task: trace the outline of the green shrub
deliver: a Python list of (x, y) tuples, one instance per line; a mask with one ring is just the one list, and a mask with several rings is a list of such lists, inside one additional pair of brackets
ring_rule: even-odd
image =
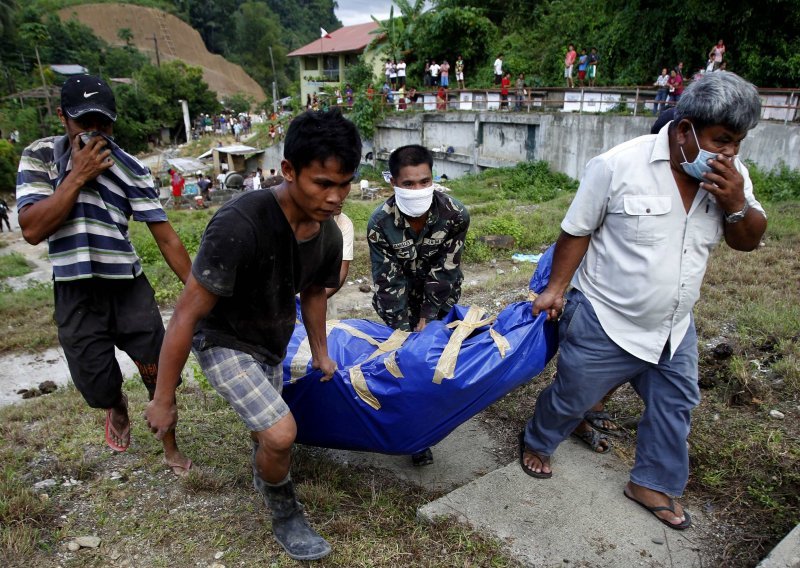
[(507, 235), (513, 237), (518, 245), (521, 241), (525, 230), (518, 218), (509, 214), (505, 214), (498, 217), (493, 218), (484, 228), (483, 234), (490, 235)]
[(503, 191), (506, 197), (518, 199), (534, 203), (538, 203), (553, 199), (562, 191), (569, 191), (577, 189), (578, 182), (564, 174), (551, 171), (549, 164), (543, 160), (536, 162), (526, 162), (519, 164), (510, 171), (511, 175), (509, 180), (503, 186)]
[(792, 170), (782, 161), (780, 166), (768, 171), (763, 169), (751, 161), (746, 161), (754, 188), (754, 193), (759, 200), (768, 201), (784, 201), (800, 199), (800, 170)]
[(490, 248), (484, 244), (477, 241), (475, 231), (469, 230), (465, 241), (464, 250), (462, 257), (462, 263), (467, 264), (485, 262), (489, 261), (492, 257), (492, 252)]

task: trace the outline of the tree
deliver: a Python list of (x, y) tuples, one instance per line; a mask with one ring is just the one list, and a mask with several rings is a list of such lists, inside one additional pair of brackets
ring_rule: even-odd
[(17, 9), (17, 5), (16, 0), (0, 0), (0, 35), (5, 34), (6, 30), (11, 28), (14, 16)]
[(47, 41), (50, 37), (46, 27), (39, 23), (26, 23), (21, 26), (20, 31), (20, 35), (25, 39), (33, 43), (34, 47), (39, 71), (48, 111), (48, 116), (53, 114), (51, 106), (47, 82), (46, 82), (39, 54), (38, 44)]
[[(230, 46), (234, 52), (229, 56), (231, 60), (239, 64), (261, 85), (271, 92), (271, 82), (275, 79), (279, 91), (287, 92), (290, 82), (285, 71), (287, 60), (287, 50), (282, 44), (281, 30), (278, 24), (278, 20), (265, 4), (258, 2), (247, 2), (242, 4), (231, 19), (235, 31)], [(271, 47), (275, 64), (275, 74), (274, 76), (268, 53)]]
[(132, 40), (134, 39), (134, 35), (130, 28), (120, 28), (117, 32), (117, 37), (121, 40), (125, 42), (126, 46), (131, 47), (132, 45)]
[(255, 102), (253, 97), (244, 93), (238, 92), (227, 97), (224, 102), (225, 107), (233, 112), (234, 114), (247, 113), (251, 110)]
[(115, 135), (123, 147), (135, 152), (146, 149), (147, 137), (157, 132), (163, 127), (176, 131), (183, 127), (180, 99), (186, 100), (192, 116), (202, 113), (216, 113), (221, 109), (216, 94), (210, 90), (203, 79), (202, 70), (198, 67), (190, 66), (179, 60), (163, 63), (161, 67), (148, 65), (141, 68), (133, 77), (134, 81), (133, 85), (120, 85), (115, 88), (119, 118), (115, 124)]
[(370, 33), (376, 36), (366, 49), (380, 54), (386, 59), (393, 59), (398, 60), (406, 57), (413, 51), (413, 47), (420, 41), (417, 31), (418, 24), (424, 12), (425, 0), (414, 0), (413, 4), (408, 0), (394, 0), (401, 14), (397, 17), (394, 16), (394, 4), (390, 9), (389, 19), (381, 22), (371, 15), (372, 19), (379, 27)]
[[(459, 54), (463, 56), (466, 66), (465, 75), (470, 85), (483, 84), (490, 85), (493, 77), (489, 67), (495, 55), (490, 49), (500, 34), (497, 28), (488, 17), (484, 16), (482, 10), (470, 7), (462, 8), (447, 8), (426, 12), (417, 24), (416, 37), (424, 37), (425, 41), (419, 41), (414, 50), (415, 61), (409, 64), (409, 76), (421, 76), (423, 71), (422, 61), (434, 58), (438, 63), (447, 58), (452, 67), (455, 60)], [(485, 77), (480, 79), (483, 68)]]
[(16, 185), (17, 167), (19, 161), (19, 156), (16, 150), (12, 144), (6, 140), (0, 139), (0, 193), (14, 193)]

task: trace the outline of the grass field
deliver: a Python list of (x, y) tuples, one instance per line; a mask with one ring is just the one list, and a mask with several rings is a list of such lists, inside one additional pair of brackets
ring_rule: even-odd
[[(109, 549), (127, 557), (150, 550), (136, 565), (169, 566), (176, 553), (193, 562), (213, 562), (207, 555), (224, 550), (226, 564), (289, 565), (269, 536), (264, 510), (249, 485), (248, 450), (236, 418), (217, 396), (190, 385), (181, 392), (181, 436), (190, 455), (207, 468), (178, 483), (160, 466), (159, 447), (138, 419), (134, 421), (134, 447), (126, 454), (114, 456), (102, 446), (102, 413), (88, 411), (73, 389), (0, 411), (0, 461), (0, 565), (15, 565), (105, 566), (108, 559), (98, 551), (67, 558), (61, 549), (67, 535), (100, 534)], [(755, 171), (757, 195), (764, 196), (770, 224), (762, 247), (751, 253), (735, 252), (722, 245), (713, 253), (695, 313), (700, 343), (700, 371), (703, 401), (696, 410), (690, 444), (691, 472), (688, 497), (706, 504), (706, 512), (715, 520), (720, 546), (714, 565), (751, 567), (800, 520), (800, 254), (800, 179), (793, 171), (771, 175)], [(372, 470), (344, 468), (305, 448), (297, 450), (295, 475), (313, 522), (331, 539), (335, 551), (329, 566), (513, 566), (496, 543), (482, 539), (466, 528), (448, 523), (425, 528), (415, 522), (415, 509), (436, 496)], [(476, 267), (514, 251), (490, 251), (475, 240), (485, 234), (512, 234), (522, 252), (537, 252), (554, 240), (577, 183), (533, 164), (510, 170), (497, 170), (449, 183), (454, 195), (469, 205), (473, 221), (464, 262)], [(15, 331), (0, 336), (0, 352), (40, 349), (55, 344), (50, 285), (42, 285), (23, 291), (4, 290), (0, 297), (0, 315)], [(527, 419), (536, 395), (549, 379), (551, 366), (540, 378), (505, 397), (486, 412), (487, 422), (515, 432)], [(161, 260), (145, 228), (136, 227), (131, 233), (162, 304), (169, 307), (181, 289)], [(368, 216), (378, 203), (351, 198), (345, 208), (356, 228), (356, 259), (350, 277), (369, 275), (365, 229)], [(169, 215), (190, 251), (195, 251), (210, 211), (177, 211)], [(642, 410), (631, 390), (622, 389), (609, 405), (617, 416), (636, 417)], [(31, 488), (33, 482), (50, 477), (74, 477), (81, 485), (50, 489), (44, 501)], [(479, 303), (504, 291), (479, 287), (466, 291), (462, 303)], [(145, 395), (138, 382), (127, 382), (135, 416), (141, 416)], [(619, 443), (622, 459), (632, 459), (635, 438), (632, 434)], [(525, 284), (519, 275), (499, 285), (512, 290)], [(785, 414), (784, 420), (769, 417), (772, 409)], [(508, 437), (509, 457), (514, 455), (513, 438)], [(123, 477), (111, 480), (114, 470)]]

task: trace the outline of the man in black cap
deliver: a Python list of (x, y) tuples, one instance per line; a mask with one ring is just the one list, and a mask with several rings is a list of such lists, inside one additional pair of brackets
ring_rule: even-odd
[[(123, 379), (114, 351), (115, 345), (128, 354), (135, 363), (152, 399), (156, 384), (157, 366), (164, 329), (154, 294), (128, 236), (128, 219), (146, 222), (165, 260), (183, 283), (188, 278), (191, 261), (162, 208), (149, 170), (117, 145), (112, 138), (113, 124), (117, 117), (114, 93), (102, 78), (86, 75), (71, 76), (63, 86), (58, 114), (67, 134), (38, 140), (24, 150), (19, 165), (16, 192), (20, 224), (25, 240), (34, 245), (46, 239), (53, 268), (56, 324), (73, 381), (90, 407), (106, 409), (105, 440), (114, 451), (124, 452), (131, 443), (127, 399), (121, 388)], [(173, 430), (163, 438), (165, 461), (177, 476), (187, 474), (192, 462), (178, 451)]]

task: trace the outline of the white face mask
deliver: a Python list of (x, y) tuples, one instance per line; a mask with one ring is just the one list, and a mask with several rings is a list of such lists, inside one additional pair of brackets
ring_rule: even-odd
[(434, 190), (433, 185), (420, 189), (410, 189), (394, 186), (396, 203), (401, 212), (406, 215), (412, 217), (419, 217), (425, 214), (430, 209)]

